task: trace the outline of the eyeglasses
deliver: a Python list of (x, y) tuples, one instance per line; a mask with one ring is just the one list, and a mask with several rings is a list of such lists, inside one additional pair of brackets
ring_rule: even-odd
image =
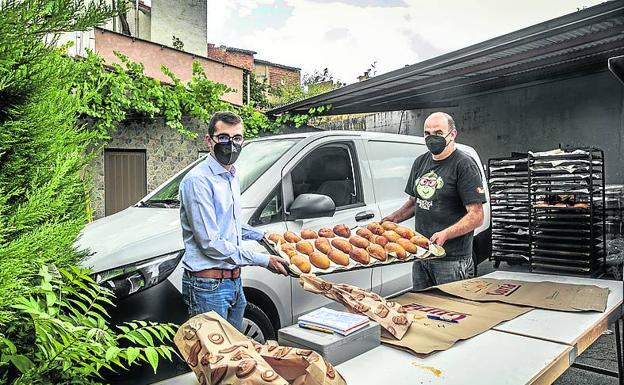
[(214, 140), (215, 138), (217, 143), (222, 144), (229, 144), (231, 141), (235, 144), (241, 145), (244, 141), (244, 137), (242, 135), (238, 135), (230, 136), (227, 134), (219, 134), (217, 135), (213, 135), (212, 137)]

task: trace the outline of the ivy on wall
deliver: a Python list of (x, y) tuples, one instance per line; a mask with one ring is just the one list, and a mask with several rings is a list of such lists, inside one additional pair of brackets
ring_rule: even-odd
[(253, 138), (263, 133), (278, 133), (284, 124), (293, 124), (298, 128), (307, 123), (309, 118), (326, 110), (321, 107), (310, 114), (298, 115), (287, 114), (272, 120), (262, 112), (255, 109), (254, 103), (240, 107), (221, 100), (223, 95), (234, 90), (222, 84), (208, 79), (203, 68), (199, 62), (193, 62), (191, 81), (183, 82), (165, 66), (160, 69), (168, 78), (169, 82), (161, 82), (145, 75), (143, 64), (134, 62), (116, 51), (120, 63), (107, 65), (101, 57), (91, 53), (83, 60), (78, 61), (76, 67), (79, 74), (74, 89), (74, 94), (81, 102), (80, 114), (91, 122), (90, 127), (105, 136), (114, 130), (117, 124), (128, 119), (142, 118), (146, 119), (163, 118), (166, 125), (189, 137), (196, 137), (198, 133), (185, 128), (184, 119), (190, 117), (207, 124), (214, 112), (226, 110), (238, 113), (244, 121), (246, 137)]

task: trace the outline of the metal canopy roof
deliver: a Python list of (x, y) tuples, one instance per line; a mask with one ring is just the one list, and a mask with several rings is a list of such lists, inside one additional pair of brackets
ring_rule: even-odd
[(537, 81), (607, 69), (607, 58), (624, 54), (624, 0), (614, 0), (554, 19), (409, 66), (367, 80), (270, 110), (270, 115), (288, 112), (306, 113), (311, 107), (332, 104), (329, 114), (361, 113), (452, 106), (465, 97), (506, 87)]

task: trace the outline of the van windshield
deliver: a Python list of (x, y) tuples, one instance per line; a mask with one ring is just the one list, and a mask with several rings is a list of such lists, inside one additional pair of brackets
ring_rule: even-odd
[[(287, 151), (296, 143), (301, 139), (297, 138), (288, 138), (290, 139), (269, 140), (251, 141), (244, 144), (243, 149), (235, 165), (240, 181), (240, 189), (242, 194), (250, 186), (272, 165)], [(178, 190), (181, 182), (185, 175), (202, 161), (197, 161), (193, 166), (189, 168), (165, 185), (160, 188), (150, 199), (139, 204), (138, 206), (145, 207), (175, 207), (179, 206)]]

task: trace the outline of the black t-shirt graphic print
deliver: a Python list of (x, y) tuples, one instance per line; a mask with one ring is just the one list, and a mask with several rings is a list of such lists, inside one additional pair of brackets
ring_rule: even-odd
[[(406, 193), (416, 198), (415, 207), (415, 230), (427, 237), (431, 237), (434, 233), (442, 230), (458, 222), (467, 212), (465, 206), (469, 204), (480, 203), (486, 203), (486, 198), (480, 171), (476, 163), (471, 157), (457, 148), (449, 157), (439, 161), (433, 159), (430, 153), (426, 153), (417, 158), (414, 163), (405, 189)], [(443, 247), (448, 255), (444, 259), (456, 259), (471, 256), (473, 233), (472, 232), (456, 238), (447, 240)]]

